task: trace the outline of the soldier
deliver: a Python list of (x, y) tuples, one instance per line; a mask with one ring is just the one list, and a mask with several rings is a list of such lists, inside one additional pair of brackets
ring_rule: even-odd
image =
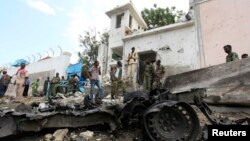
[(46, 96), (48, 92), (49, 85), (50, 81), (50, 77), (47, 77), (47, 80), (44, 81), (43, 90), (44, 95)]
[(116, 71), (117, 71), (115, 66), (112, 66), (111, 69), (110, 73), (111, 85), (111, 99), (114, 99), (116, 89), (117, 85), (116, 83), (117, 79), (116, 75), (115, 77)]
[(231, 45), (228, 45), (224, 46), (224, 51), (228, 54), (226, 58), (226, 62), (231, 62), (232, 61), (239, 60), (238, 54), (234, 52), (232, 52), (232, 48)]
[(154, 70), (153, 61), (151, 61), (147, 60), (146, 62), (146, 66), (144, 76), (144, 89), (148, 91), (151, 91), (152, 89), (152, 81), (153, 83), (152, 79), (153, 81)]
[(57, 94), (58, 90), (58, 85), (60, 81), (59, 73), (56, 73), (56, 77), (53, 77), (51, 81), (51, 92), (52, 90), (51, 95), (54, 96)]
[(69, 80), (69, 89), (72, 90), (72, 91), (74, 95), (77, 90), (77, 87), (79, 83), (80, 80), (79, 79), (77, 74), (76, 74), (72, 76), (71, 77)]
[(111, 99), (114, 99), (119, 90), (119, 88), (121, 88), (124, 95), (125, 91), (126, 93), (124, 82), (122, 80), (122, 64), (119, 60), (117, 63), (117, 66), (116, 67), (112, 67), (111, 70), (110, 74), (111, 78)]
[(155, 77), (154, 84), (154, 88), (158, 88), (161, 87), (162, 83), (161, 82), (162, 77), (163, 78), (165, 73), (165, 69), (163, 65), (161, 65), (161, 60), (157, 60), (156, 65)]
[(242, 54), (241, 58), (244, 59), (248, 58), (248, 54)]
[(36, 81), (31, 84), (32, 92), (32, 96), (37, 96), (38, 86), (39, 88), (39, 83), (40, 79), (38, 78)]

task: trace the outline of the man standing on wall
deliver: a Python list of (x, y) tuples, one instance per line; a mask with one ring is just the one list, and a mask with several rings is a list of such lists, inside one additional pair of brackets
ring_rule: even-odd
[(93, 93), (94, 89), (95, 84), (98, 88), (98, 98), (103, 98), (103, 93), (99, 78), (99, 75), (101, 75), (101, 68), (99, 66), (99, 62), (96, 60), (91, 68), (90, 67), (89, 73), (89, 77), (91, 86), (90, 91), (90, 98), (92, 102), (95, 102)]
[(231, 45), (228, 45), (224, 46), (224, 51), (228, 54), (226, 58), (226, 62), (231, 62), (232, 61), (239, 60), (238, 54), (234, 52), (232, 52), (232, 48)]
[(21, 63), (21, 66), (18, 70), (16, 74), (16, 82), (15, 80), (16, 88), (16, 100), (19, 101), (22, 97), (24, 89), (25, 84), (28, 77), (28, 72), (25, 68), (25, 63)]
[(137, 58), (137, 53), (135, 51), (135, 47), (132, 47), (131, 51), (132, 50), (130, 54), (129, 52), (128, 59), (128, 70), (127, 74), (128, 78), (128, 81), (131, 81), (129, 82), (133, 81), (134, 76), (136, 72), (136, 61), (138, 57)]
[(248, 54), (242, 54), (241, 58), (244, 59), (248, 58)]

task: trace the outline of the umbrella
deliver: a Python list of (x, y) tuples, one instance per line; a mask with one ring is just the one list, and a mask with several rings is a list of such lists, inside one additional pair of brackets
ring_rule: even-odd
[(22, 64), (26, 64), (25, 65), (29, 64), (29, 62), (23, 59), (19, 59), (15, 61), (12, 65), (12, 66), (17, 67), (18, 67)]

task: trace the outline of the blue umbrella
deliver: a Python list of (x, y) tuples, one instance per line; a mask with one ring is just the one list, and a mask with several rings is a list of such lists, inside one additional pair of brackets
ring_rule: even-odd
[(26, 64), (25, 65), (29, 64), (29, 62), (23, 59), (19, 59), (15, 61), (12, 65), (12, 66), (17, 67), (18, 67), (22, 64)]

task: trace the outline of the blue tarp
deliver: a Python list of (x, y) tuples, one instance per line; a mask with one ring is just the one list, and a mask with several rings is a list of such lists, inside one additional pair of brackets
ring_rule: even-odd
[(80, 63), (76, 63), (78, 64), (74, 64), (69, 66), (68, 67), (66, 71), (69, 76), (76, 74), (79, 76), (81, 76), (82, 64)]
[(12, 65), (12, 66), (17, 67), (18, 67), (22, 64), (21, 63), (27, 64), (25, 65), (29, 64), (29, 62), (23, 59), (18, 59), (20, 60), (16, 60)]

